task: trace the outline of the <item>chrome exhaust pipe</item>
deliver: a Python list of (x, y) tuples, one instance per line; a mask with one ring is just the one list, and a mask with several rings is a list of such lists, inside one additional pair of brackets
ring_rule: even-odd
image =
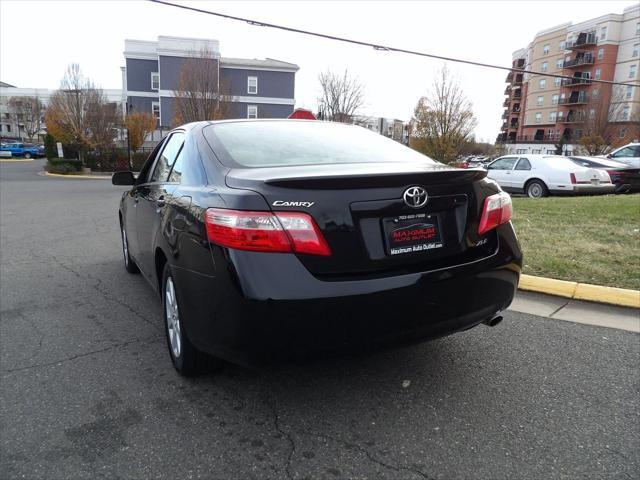
[(502, 315), (494, 315), (494, 316), (488, 319), (483, 321), (482, 323), (490, 327), (493, 327), (497, 325), (502, 322), (503, 318)]

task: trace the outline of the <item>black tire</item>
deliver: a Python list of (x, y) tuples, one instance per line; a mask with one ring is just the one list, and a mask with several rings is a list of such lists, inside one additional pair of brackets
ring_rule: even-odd
[(122, 221), (120, 221), (121, 232), (122, 248), (125, 266), (125, 268), (128, 273), (135, 274), (139, 273), (140, 271), (134, 260), (131, 257), (129, 253), (127, 236), (124, 225)]
[(28, 152), (27, 151), (24, 155), (25, 159), (29, 159), (31, 158), (31, 154)]
[[(180, 303), (175, 285), (175, 281), (168, 263), (166, 263), (163, 272), (161, 293), (162, 297), (164, 324), (168, 350), (175, 369), (182, 375), (186, 377), (193, 376), (204, 371), (218, 369), (221, 365), (221, 361), (200, 351), (192, 344), (184, 327), (184, 318), (181, 312)], [(169, 299), (173, 295), (173, 305), (171, 305)]]
[(548, 196), (549, 193), (546, 185), (543, 181), (535, 179), (527, 183), (525, 190), (526, 195), (530, 198), (540, 198)]

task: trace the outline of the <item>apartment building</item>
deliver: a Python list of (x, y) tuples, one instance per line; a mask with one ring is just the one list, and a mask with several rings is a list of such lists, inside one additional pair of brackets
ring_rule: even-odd
[[(23, 120), (20, 113), (15, 111), (11, 103), (11, 99), (18, 99), (28, 97), (33, 97), (38, 98), (45, 108), (49, 104), (51, 96), (58, 90), (43, 88), (29, 88), (19, 87), (0, 81), (0, 137), (4, 140), (24, 140), (26, 137)], [(102, 89), (103, 92), (108, 102), (121, 106), (122, 92), (120, 89)], [(45, 128), (39, 134), (40, 138), (46, 134)]]
[[(561, 137), (569, 141), (564, 152), (571, 152), (580, 138), (594, 130), (601, 116), (608, 125), (607, 134), (612, 143), (620, 145), (640, 138), (640, 90), (638, 66), (640, 58), (640, 5), (626, 8), (622, 14), (608, 14), (576, 24), (566, 23), (539, 32), (525, 49), (516, 50), (513, 55), (513, 70), (507, 77), (504, 122), (497, 141), (506, 143), (513, 153), (551, 153), (555, 151), (555, 145)], [(615, 88), (592, 80), (606, 80), (626, 83)], [(526, 70), (551, 74), (550, 76), (517, 72), (523, 63)], [(552, 77), (553, 73), (569, 78)], [(516, 82), (522, 76), (523, 84)]]
[(230, 110), (226, 115), (231, 118), (285, 118), (293, 112), (295, 101), (295, 75), (299, 68), (296, 64), (272, 59), (246, 59), (221, 57), (217, 40), (159, 36), (157, 41), (125, 40), (124, 54), (126, 66), (122, 68), (123, 88), (127, 111), (137, 111), (152, 112), (158, 119), (160, 128), (170, 128), (174, 123), (174, 109), (175, 93), (179, 88), (181, 71), (187, 60), (195, 58), (212, 63), (218, 78), (218, 85), (224, 85), (225, 95), (230, 96)]

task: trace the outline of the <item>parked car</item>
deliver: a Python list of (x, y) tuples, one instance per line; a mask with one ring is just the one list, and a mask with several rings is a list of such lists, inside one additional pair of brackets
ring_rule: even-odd
[(626, 164), (634, 168), (640, 168), (640, 143), (630, 143), (613, 151), (605, 157), (607, 158), (621, 162)]
[(579, 165), (590, 168), (595, 168), (604, 170), (608, 173), (612, 183), (614, 184), (616, 193), (623, 193), (640, 191), (640, 168), (634, 168), (624, 163), (612, 160), (594, 157), (571, 156), (570, 159)]
[(120, 199), (119, 214), (125, 270), (131, 273), (140, 271), (162, 298), (165, 329), (170, 357), (176, 369), (184, 375), (195, 373), (202, 362), (215, 357), (249, 365), (272, 357), (356, 346), (420, 341), (465, 330), (481, 323), (494, 326), (515, 295), (523, 258), (511, 224), (511, 199), (481, 170), (460, 170), (439, 163), (399, 143), (354, 125), (298, 120), (231, 120), (192, 123), (173, 130), (153, 151), (136, 179), (131, 171), (114, 173), (112, 184), (131, 186)]
[(0, 146), (0, 151), (9, 151), (12, 157), (36, 158), (44, 156), (44, 146), (38, 146), (28, 145), (21, 143), (7, 143)]
[(605, 193), (613, 193), (615, 189), (607, 172), (603, 170), (585, 167), (577, 164), (567, 157), (553, 155), (528, 154), (524, 155), (509, 155), (498, 158), (487, 166), (488, 177), (496, 181), (504, 191), (523, 193), (532, 198), (544, 197), (550, 194)]
[(12, 156), (11, 151), (9, 150), (5, 150), (4, 148), (5, 144), (4, 143), (0, 143), (0, 158), (11, 158)]

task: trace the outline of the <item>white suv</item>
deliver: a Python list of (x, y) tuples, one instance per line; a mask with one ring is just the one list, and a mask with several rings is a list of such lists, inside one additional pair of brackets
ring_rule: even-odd
[(640, 168), (640, 143), (630, 143), (626, 145), (615, 150), (606, 156), (607, 157), (626, 164), (631, 166), (635, 168)]

